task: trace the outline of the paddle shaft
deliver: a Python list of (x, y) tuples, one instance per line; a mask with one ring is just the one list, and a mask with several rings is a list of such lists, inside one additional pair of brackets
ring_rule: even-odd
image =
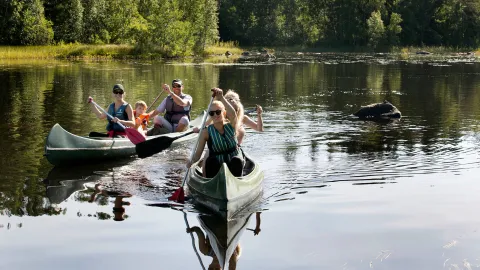
[[(102, 107), (92, 100), (90, 102), (93, 104), (102, 112), (108, 117), (111, 119), (113, 119), (113, 116), (112, 116), (105, 111)], [(126, 128), (122, 123), (118, 122), (117, 123), (121, 128), (126, 129)]]
[[(210, 107), (214, 99), (213, 95), (212, 97), (209, 104), (207, 108), (207, 110), (202, 120), (201, 128), (194, 148), (190, 155), (189, 161), (191, 161), (193, 158), (197, 149), (198, 145), (200, 140), (201, 134), (205, 126), (206, 121)], [(183, 180), (181, 188), (185, 185), (190, 169), (191, 168), (187, 168), (187, 172)]]
[(149, 113), (148, 112), (153, 106), (160, 97), (164, 92), (163, 90), (155, 99), (151, 105), (147, 108), (145, 112)]

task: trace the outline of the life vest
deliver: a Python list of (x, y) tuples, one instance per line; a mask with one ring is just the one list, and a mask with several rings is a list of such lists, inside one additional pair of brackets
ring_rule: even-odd
[(207, 142), (207, 145), (209, 149), (209, 155), (215, 156), (220, 163), (228, 162), (235, 156), (239, 155), (240, 151), (238, 145), (237, 136), (236, 138), (235, 130), (231, 124), (229, 123), (224, 125), (224, 134), (220, 134), (213, 124), (208, 126), (207, 130), (209, 138)]
[[(188, 116), (189, 121), (190, 119), (190, 107), (189, 110), (185, 110), (183, 106), (180, 106), (176, 104), (171, 96), (166, 97), (166, 112), (164, 116), (164, 118), (168, 121), (173, 124), (178, 124), (179, 120), (184, 116)], [(184, 95), (178, 96), (183, 99), (188, 95), (183, 94)]]
[(139, 116), (136, 116), (136, 112), (134, 110), (135, 118), (135, 127), (137, 130), (139, 126), (143, 126), (142, 127), (143, 130), (147, 130), (148, 120), (149, 122), (149, 116), (151, 116), (147, 113), (144, 113)]
[[(126, 111), (128, 104), (129, 103), (125, 103), (119, 107), (117, 111), (115, 113), (115, 103), (112, 103), (108, 108), (108, 114), (121, 120), (128, 120), (128, 115)], [(123, 132), (124, 130), (119, 124), (115, 123), (113, 123), (107, 116), (107, 119), (108, 123), (106, 127), (107, 131)]]

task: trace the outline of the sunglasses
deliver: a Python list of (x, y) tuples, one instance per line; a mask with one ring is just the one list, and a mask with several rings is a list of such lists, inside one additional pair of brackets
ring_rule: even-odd
[(214, 111), (209, 111), (209, 115), (212, 116), (214, 116), (214, 114), (219, 115), (222, 113), (222, 110), (216, 110)]
[(175, 88), (181, 88), (181, 85), (175, 84), (173, 84), (172, 87)]
[(114, 90), (113, 93), (115, 94), (119, 94), (123, 95), (124, 93), (124, 91), (118, 90)]

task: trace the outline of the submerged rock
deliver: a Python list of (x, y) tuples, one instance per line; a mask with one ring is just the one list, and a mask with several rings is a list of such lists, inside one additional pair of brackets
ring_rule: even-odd
[(353, 115), (363, 119), (373, 119), (377, 118), (377, 119), (381, 118), (384, 119), (397, 118), (401, 118), (401, 112), (393, 105), (389, 102), (385, 100), (383, 103), (377, 103), (364, 106), (363, 106), (356, 112)]

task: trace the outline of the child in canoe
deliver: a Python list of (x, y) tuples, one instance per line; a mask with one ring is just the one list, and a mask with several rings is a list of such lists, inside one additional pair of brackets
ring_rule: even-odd
[(136, 102), (135, 107), (134, 115), (135, 119), (135, 128), (139, 130), (140, 130), (140, 126), (142, 131), (146, 133), (148, 127), (148, 123), (150, 115), (146, 113), (147, 105), (144, 101), (141, 100)]

